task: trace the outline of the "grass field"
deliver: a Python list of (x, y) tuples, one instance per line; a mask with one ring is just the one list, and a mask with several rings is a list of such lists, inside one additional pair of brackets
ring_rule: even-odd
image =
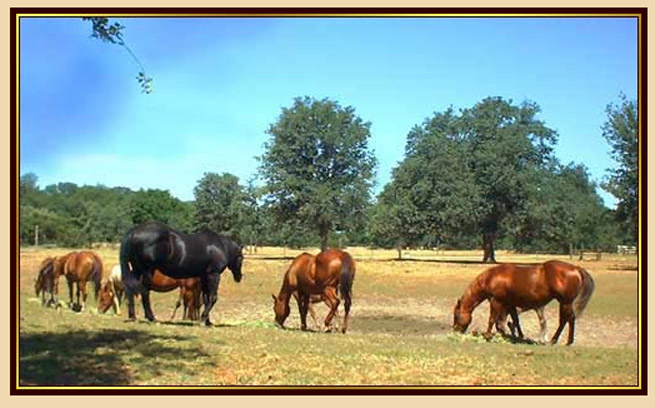
[[(139, 306), (137, 322), (127, 322), (125, 309), (122, 316), (96, 314), (92, 295), (85, 313), (42, 307), (33, 290), (38, 264), (45, 256), (66, 254), (69, 250), (22, 248), (20, 254), (20, 295), (19, 382), (21, 386), (56, 385), (379, 385), (494, 386), (517, 385), (546, 386), (604, 386), (635, 387), (638, 383), (638, 277), (636, 256), (604, 255), (602, 260), (579, 262), (593, 274), (597, 288), (584, 315), (577, 321), (576, 342), (571, 348), (563, 346), (566, 330), (558, 345), (514, 344), (496, 337), (489, 343), (470, 333), (485, 330), (488, 310), (486, 303), (477, 308), (467, 335), (451, 333), (452, 307), (472, 279), (486, 268), (478, 251), (409, 251), (409, 260), (395, 261), (396, 251), (349, 248), (358, 264), (349, 334), (301, 332), (296, 304), (287, 321), (288, 330), (277, 329), (273, 323), (272, 294), (278, 292), (284, 272), (299, 249), (263, 248), (245, 258), (242, 283), (234, 283), (229, 271), (223, 273), (218, 302), (211, 315), (214, 326), (210, 328), (178, 320), (168, 322), (178, 292), (151, 295), (157, 323), (146, 322)], [(497, 253), (500, 262), (542, 262), (555, 256)], [(535, 314), (529, 311), (520, 318), (527, 337), (537, 338), (538, 322)], [(97, 249), (108, 271), (117, 261), (117, 248)], [(546, 309), (549, 337), (557, 326), (557, 302), (552, 302)], [(60, 282), (60, 299), (68, 300), (65, 281)], [(317, 315), (324, 316), (328, 308), (316, 304)]]

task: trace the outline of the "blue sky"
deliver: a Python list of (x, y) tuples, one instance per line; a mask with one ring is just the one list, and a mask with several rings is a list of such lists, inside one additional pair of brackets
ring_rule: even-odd
[[(297, 96), (326, 97), (353, 108), (363, 120), (371, 122), (371, 146), (378, 160), (376, 193), (389, 181), (392, 168), (403, 158), (406, 135), (413, 126), (448, 107), (467, 108), (488, 96), (501, 96), (518, 104), (529, 99), (541, 107), (540, 119), (560, 134), (555, 153), (562, 163), (583, 163), (598, 182), (614, 164), (600, 129), (606, 118), (605, 107), (623, 94), (634, 100), (637, 94), (637, 20), (628, 18), (239, 18), (113, 18), (125, 25), (124, 38), (154, 79), (154, 93), (142, 94), (135, 77), (140, 68), (123, 48), (90, 38), (90, 23), (77, 18), (22, 18), (20, 24), (20, 173), (35, 172), (42, 187), (65, 180), (80, 184), (166, 189), (183, 200), (193, 199), (193, 188), (205, 172), (231, 172), (244, 184), (255, 175), (268, 128)], [(614, 198), (600, 190), (607, 206), (615, 205)]]

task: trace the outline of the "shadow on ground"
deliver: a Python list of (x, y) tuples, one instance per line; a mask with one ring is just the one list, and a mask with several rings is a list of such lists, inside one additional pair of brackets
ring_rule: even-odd
[[(135, 330), (101, 330), (97, 331), (76, 331), (65, 333), (47, 333), (21, 334), (19, 342), (20, 358), (19, 366), (20, 384), (24, 386), (54, 385), (126, 385), (135, 383), (134, 372), (126, 362), (127, 358), (139, 370), (148, 371), (148, 375), (156, 375), (161, 370), (165, 370), (169, 368), (159, 362), (168, 361), (174, 362), (183, 359), (193, 359), (208, 355), (196, 346), (182, 349), (176, 346), (177, 342), (190, 339), (183, 336), (163, 336)], [(170, 347), (164, 343), (171, 343)]]
[(365, 333), (392, 333), (396, 334), (401, 333), (417, 335), (429, 335), (449, 333), (451, 330), (450, 326), (445, 322), (424, 318), (420, 318), (404, 315), (383, 314), (381, 315), (363, 315), (359, 314), (351, 321), (351, 326), (354, 331)]

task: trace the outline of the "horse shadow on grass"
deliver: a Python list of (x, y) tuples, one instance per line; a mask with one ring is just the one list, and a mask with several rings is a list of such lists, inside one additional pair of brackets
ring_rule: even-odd
[[(136, 383), (135, 375), (139, 373), (151, 379), (172, 368), (178, 371), (185, 371), (185, 366), (178, 363), (209, 356), (199, 346), (179, 347), (178, 342), (190, 340), (190, 336), (160, 335), (134, 330), (105, 330), (87, 331), (79, 330), (66, 333), (39, 333), (21, 334), (19, 342), (19, 383), (24, 386), (55, 385), (68, 386), (77, 385), (88, 386), (127, 385)], [(183, 373), (193, 375), (193, 372)]]

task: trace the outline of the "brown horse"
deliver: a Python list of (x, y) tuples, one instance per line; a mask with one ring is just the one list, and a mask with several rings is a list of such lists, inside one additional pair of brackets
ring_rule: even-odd
[[(37, 297), (41, 295), (41, 302), (43, 306), (48, 306), (56, 304), (54, 296), (54, 279), (55, 257), (47, 257), (40, 263), (39, 270), (35, 284), (35, 292)], [(48, 292), (51, 296), (47, 299)]]
[[(91, 251), (83, 251), (79, 252), (73, 252), (57, 259), (55, 271), (55, 286), (58, 286), (58, 280), (61, 275), (66, 277), (69, 290), (69, 304), (73, 310), (82, 312), (85, 308), (87, 297), (86, 286), (89, 281), (94, 283), (94, 294), (97, 302), (101, 285), (101, 281), (103, 273), (103, 265), (102, 261), (98, 255)], [(73, 286), (76, 285), (76, 302), (73, 304)], [(80, 302), (80, 295), (83, 300)]]
[(348, 318), (352, 301), (352, 287), (355, 275), (355, 262), (347, 252), (335, 249), (329, 249), (315, 256), (304, 253), (295, 258), (286, 273), (278, 296), (273, 295), (275, 316), (276, 321), (280, 327), (284, 327), (284, 322), (290, 313), (289, 302), (294, 292), (298, 293), (297, 299), (301, 321), (301, 330), (307, 330), (306, 319), (311, 295), (322, 295), (324, 300), (330, 306), (330, 311), (325, 319), (326, 331), (332, 331), (331, 323), (340, 302), (338, 294), (343, 298), (345, 313), (343, 322), (342, 333), (346, 332), (348, 325)]
[[(41, 293), (42, 297), (42, 303), (49, 304), (60, 305), (57, 298), (60, 277), (63, 276), (67, 279), (69, 290), (69, 306), (75, 310), (82, 311), (85, 307), (87, 295), (86, 290), (86, 284), (90, 281), (94, 283), (94, 292), (97, 300), (103, 268), (101, 259), (94, 253), (90, 251), (83, 251), (81, 252), (72, 252), (59, 257), (50, 257), (42, 261), (35, 286), (37, 294)], [(77, 302), (73, 303), (73, 286), (77, 284)], [(45, 293), (50, 293), (50, 299), (45, 301)], [(80, 295), (83, 299), (80, 303)]]
[[(492, 330), (494, 326), (502, 328), (498, 330), (501, 334), (505, 334), (502, 329), (509, 314), (512, 318), (512, 322), (508, 322), (507, 324), (511, 332), (512, 337), (518, 336), (518, 338), (523, 339), (524, 335), (520, 325), (518, 315), (532, 309), (506, 307), (501, 303), (490, 298), (490, 312), (487, 330), (484, 335), (487, 339), (491, 338)], [(538, 317), (540, 326), (539, 343), (546, 343), (547, 341), (546, 337), (547, 323), (544, 312), (545, 307), (541, 306), (533, 309), (536, 313)]]
[[(320, 325), (316, 318), (316, 313), (312, 305), (318, 303), (324, 302), (329, 308), (330, 305), (325, 296), (321, 294), (315, 294), (309, 296), (308, 310), (310, 317), (311, 317), (315, 327), (320, 330)], [(297, 303), (299, 301), (298, 292), (293, 292), (293, 296)], [(335, 313), (335, 317), (338, 317), (339, 314), (338, 311)]]
[[(588, 272), (582, 268), (560, 261), (549, 261), (537, 266), (518, 266), (514, 264), (501, 264), (488, 269), (479, 275), (469, 286), (454, 308), (454, 331), (465, 332), (472, 319), (472, 311), (484, 300), (490, 299), (492, 306), (491, 314), (495, 320), (499, 331), (504, 333), (503, 320), (503, 311), (516, 314), (516, 308), (531, 309), (543, 307), (553, 299), (557, 299), (560, 304), (559, 325), (551, 340), (552, 345), (556, 343), (566, 324), (570, 325), (567, 346), (574, 342), (575, 317), (581, 314), (588, 303), (595, 288), (594, 280)], [(518, 316), (512, 316), (516, 324), (518, 321)]]
[[(200, 296), (201, 292), (198, 278), (173, 279), (163, 274), (158, 270), (156, 270), (150, 283), (150, 289), (156, 292), (169, 292), (179, 287), (180, 289), (180, 294), (171, 318), (173, 320), (178, 309), (183, 304), (184, 310), (183, 316), (191, 320), (198, 320), (199, 316), (200, 302)], [(112, 270), (111, 276), (104, 282), (100, 293), (100, 297), (98, 309), (99, 313), (105, 313), (110, 307), (114, 306), (114, 310), (118, 315), (118, 302), (122, 301), (124, 290), (123, 284), (121, 278), (121, 270), (120, 265), (116, 265)]]

